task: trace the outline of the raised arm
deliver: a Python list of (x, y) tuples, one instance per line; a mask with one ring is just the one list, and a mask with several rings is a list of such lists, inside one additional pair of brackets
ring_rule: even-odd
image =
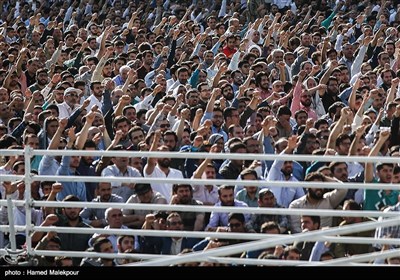
[(91, 110), (85, 117), (86, 120), (84, 125), (76, 139), (76, 147), (78, 150), (82, 150), (86, 141), (88, 137), (89, 128), (92, 126), (93, 121), (94, 121), (97, 108), (97, 105), (94, 105)]
[(354, 85), (353, 85), (351, 93), (349, 97), (349, 106), (355, 113), (356, 111), (356, 93), (360, 86), (361, 82), (361, 81), (360, 77), (358, 77)]
[(358, 127), (357, 126), (355, 136), (353, 140), (349, 149), (349, 156), (356, 156), (357, 154), (357, 147), (362, 136), (364, 135), (366, 127), (367, 126), (363, 125)]
[[(377, 156), (380, 150), (390, 135), (390, 131), (381, 131), (379, 135), (379, 139), (371, 150), (368, 156), (368, 157)], [(369, 162), (367, 164), (366, 162), (365, 170), (364, 175), (365, 173), (364, 181), (365, 183), (369, 183), (373, 181), (374, 177), (373, 163)]]
[[(151, 157), (149, 157), (148, 160), (147, 164), (144, 169), (144, 173), (148, 175), (152, 174), (154, 170), (157, 163), (157, 158)], [(149, 151), (153, 152), (156, 151), (157, 151), (158, 145), (160, 141), (161, 137), (161, 131), (157, 130), (154, 135), (152, 143)]]
[(343, 127), (346, 123), (346, 122), (350, 117), (352, 113), (350, 108), (348, 107), (344, 107), (341, 111), (341, 116), (332, 130), (332, 131), (329, 137), (327, 145), (327, 148), (333, 149), (337, 148), (335, 146), (336, 141), (335, 141), (343, 129)]

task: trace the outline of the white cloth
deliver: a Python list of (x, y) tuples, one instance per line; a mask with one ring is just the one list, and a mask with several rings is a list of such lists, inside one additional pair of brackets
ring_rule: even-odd
[(72, 108), (65, 102), (62, 103), (57, 105), (59, 109), (59, 119), (68, 118), (71, 116), (72, 112), (76, 110), (80, 106), (77, 104), (76, 103), (74, 108)]
[[(127, 172), (123, 173), (118, 169), (116, 165), (112, 165), (107, 167), (102, 171), (101, 176), (104, 177), (142, 177), (140, 172), (137, 169), (130, 166), (127, 167)], [(118, 182), (111, 182), (112, 188), (112, 193), (122, 197), (123, 201), (126, 202), (129, 198), (130, 196), (134, 194), (134, 190), (127, 186), (122, 186), (122, 183)]]
[[(97, 105), (101, 114), (102, 114), (102, 113), (101, 109), (103, 105), (102, 101), (100, 101), (92, 94), (87, 98), (91, 101), (90, 102), (87, 108), (88, 108), (89, 111), (94, 105)], [(103, 98), (100, 99), (103, 100)]]
[[(169, 168), (169, 172), (167, 176), (161, 169), (160, 169), (158, 165), (156, 165), (153, 172), (150, 174), (146, 174), (146, 172), (144, 172), (144, 177), (147, 178), (166, 178), (179, 179), (183, 179), (183, 177), (182, 172), (178, 170), (173, 168)], [(154, 192), (158, 192), (162, 194), (166, 199), (168, 203), (170, 203), (172, 195), (172, 184), (168, 183), (152, 183), (151, 185)], [(144, 169), (145, 171), (147, 166), (146, 165)]]

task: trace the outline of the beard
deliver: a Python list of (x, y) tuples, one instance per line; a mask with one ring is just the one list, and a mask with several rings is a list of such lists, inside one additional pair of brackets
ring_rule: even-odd
[(337, 96), (339, 92), (338, 90), (330, 90), (328, 87), (327, 91), (328, 95), (333, 96)]
[(181, 197), (180, 200), (180, 204), (189, 204), (191, 200), (191, 197)]
[(284, 175), (285, 176), (290, 176), (292, 174), (292, 170), (282, 169), (281, 171)]
[(111, 196), (112, 195), (103, 195), (105, 196), (101, 197), (101, 201), (109, 202), (108, 201), (110, 200)]
[(65, 213), (65, 215), (69, 221), (75, 221), (79, 220), (79, 213)]
[(312, 103), (311, 99), (306, 100), (308, 101), (301, 101), (301, 104), (305, 107), (310, 107)]
[(161, 167), (166, 168), (170, 167), (170, 164), (171, 160), (167, 158), (162, 159), (158, 160), (158, 163)]
[[(309, 189), (308, 191), (311, 198), (317, 200), (322, 200), (323, 198), (323, 191), (321, 190), (321, 194), (317, 194), (317, 192), (313, 190)], [(320, 190), (320, 189), (316, 189), (319, 190)]]

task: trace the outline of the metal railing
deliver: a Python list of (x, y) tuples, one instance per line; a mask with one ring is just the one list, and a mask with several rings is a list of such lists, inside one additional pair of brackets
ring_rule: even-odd
[[(396, 239), (383, 239), (348, 237), (336, 237), (335, 234), (345, 234), (389, 226), (400, 226), (399, 212), (358, 211), (326, 210), (272, 208), (228, 207), (198, 206), (190, 208), (190, 212), (209, 212), (214, 211), (259, 214), (293, 215), (343, 216), (386, 217), (380, 221), (356, 224), (344, 227), (287, 235), (248, 234), (213, 232), (190, 232), (147, 230), (87, 228), (57, 227), (49, 227), (33, 226), (30, 213), (33, 207), (68, 207), (115, 208), (142, 210), (187, 211), (188, 206), (178, 205), (142, 204), (74, 202), (62, 202), (40, 201), (33, 200), (31, 196), (31, 183), (35, 181), (71, 181), (98, 182), (125, 182), (146, 183), (168, 183), (213, 184), (218, 185), (225, 184), (246, 186), (247, 185), (255, 186), (302, 187), (335, 188), (344, 188), (387, 189), (389, 184), (359, 184), (311, 182), (253, 181), (190, 179), (171, 179), (114, 177), (68, 176), (43, 176), (31, 174), (30, 161), (31, 156), (38, 155), (77, 155), (77, 150), (35, 150), (27, 147), (23, 150), (0, 150), (0, 155), (5, 156), (25, 155), (25, 176), (9, 175), (1, 175), (1, 181), (24, 180), (25, 186), (24, 200), (12, 200), (9, 195), (6, 200), (0, 200), (0, 206), (7, 206), (9, 210), (16, 206), (24, 206), (26, 214), (26, 226), (14, 226), (12, 212), (8, 211), (9, 225), (0, 226), (1, 231), (10, 233), (11, 250), (0, 250), (0, 255), (4, 255), (17, 252), (15, 244), (15, 233), (24, 231), (26, 236), (26, 246), (25, 253), (29, 256), (56, 256), (65, 255), (75, 257), (104, 257), (140, 259), (145, 261), (129, 265), (173, 265), (192, 261), (231, 262), (231, 258), (220, 257), (255, 249), (268, 248), (281, 244), (288, 244), (298, 241), (323, 241), (328, 240), (332, 242), (370, 244), (391, 244), (399, 246), (400, 241)], [(172, 256), (141, 254), (102, 254), (90, 252), (74, 252), (35, 250), (32, 246), (31, 234), (36, 231), (46, 232), (50, 231), (74, 233), (99, 233), (150, 236), (175, 236), (205, 238), (217, 238), (252, 240), (257, 240), (240, 244), (223, 247), (212, 250), (187, 254), (180, 256)], [(380, 162), (398, 163), (400, 159), (388, 157), (313, 156), (307, 155), (236, 154), (192, 153), (176, 153), (163, 153), (163, 157), (168, 156), (172, 158), (194, 158), (272, 160), (280, 159), (285, 161), (289, 160), (308, 161), (312, 159), (326, 162), (335, 161)], [(159, 152), (95, 151), (86, 151), (79, 150), (79, 156), (118, 156), (141, 157), (159, 157)], [(351, 257), (351, 261), (347, 258), (336, 259), (322, 264), (331, 265), (341, 265), (368, 261), (386, 256), (395, 256), (394, 250), (378, 254), (374, 253)], [(272, 263), (276, 264), (276, 260), (253, 260), (237, 260), (236, 264), (268, 265)], [(296, 262), (278, 261), (285, 265), (304, 265), (304, 262)], [(400, 185), (390, 185), (390, 189), (400, 189)], [(307, 263), (312, 265), (321, 264), (317, 262)]]

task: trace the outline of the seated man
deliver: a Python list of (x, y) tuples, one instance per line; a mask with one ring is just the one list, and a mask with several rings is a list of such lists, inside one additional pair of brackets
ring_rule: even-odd
[[(191, 185), (185, 184), (173, 184), (173, 194), (170, 205), (171, 204), (186, 205), (190, 205), (190, 207), (203, 204), (200, 201), (193, 199), (193, 189)], [(179, 213), (184, 223), (184, 230), (189, 231), (203, 231), (204, 227), (204, 221), (205, 213), (201, 212), (180, 211)]]
[[(105, 214), (106, 208), (93, 208), (85, 207), (80, 214), (84, 222), (85, 222), (93, 227), (104, 227), (108, 225), (105, 218)], [(91, 201), (94, 202), (109, 202), (122, 203), (123, 199), (119, 196), (115, 194), (112, 194), (112, 190), (111, 183), (107, 182), (99, 182), (96, 189), (97, 189), (98, 196)]]
[[(144, 183), (137, 183), (134, 188), (136, 193), (129, 198), (126, 203), (136, 203), (157, 204), (167, 204), (167, 199), (158, 192), (154, 192), (150, 184)], [(142, 228), (142, 226), (145, 220), (145, 216), (154, 212), (151, 210), (144, 210), (128, 209), (124, 209), (123, 212), (124, 217), (123, 218), (123, 224), (129, 227), (129, 228), (138, 229)]]
[[(113, 208), (112, 209), (111, 207), (106, 209), (105, 215), (108, 226), (104, 227), (104, 229), (128, 229), (128, 227), (124, 226), (122, 223), (122, 217), (123, 217), (121, 209)], [(116, 253), (118, 252), (118, 245), (117, 241), (119, 236), (120, 235), (112, 234), (107, 236), (107, 237), (112, 244), (113, 248), (113, 252)], [(89, 241), (89, 245), (93, 245), (96, 241), (99, 238), (104, 236), (104, 234), (101, 234), (95, 233)], [(138, 243), (137, 246), (135, 247), (138, 247)]]
[[(178, 237), (154, 237), (146, 236), (141, 238), (140, 243), (141, 248), (140, 252), (147, 253), (149, 249), (150, 249), (157, 254), (175, 255), (179, 254), (183, 249), (191, 248), (200, 240), (196, 238)], [(166, 220), (166, 226), (165, 228), (168, 232), (169, 230), (176, 231), (183, 231), (184, 228), (182, 219), (178, 212), (173, 212), (169, 214)], [(150, 229), (155, 227), (151, 227)]]

